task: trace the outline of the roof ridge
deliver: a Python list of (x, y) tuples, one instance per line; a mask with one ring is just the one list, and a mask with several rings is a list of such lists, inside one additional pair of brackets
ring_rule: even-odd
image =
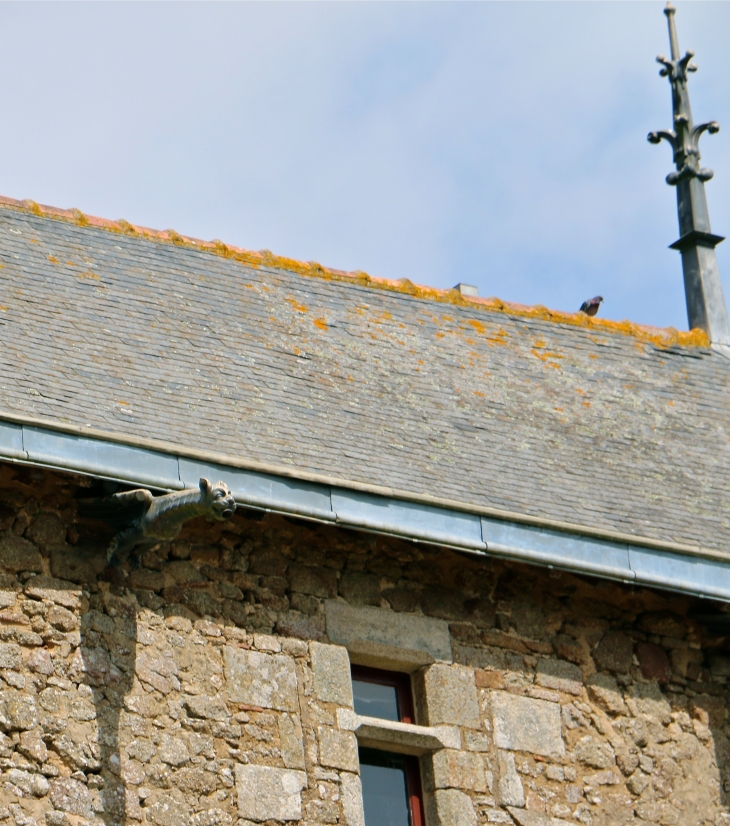
[(664, 348), (673, 346), (696, 347), (710, 347), (706, 332), (698, 328), (688, 331), (679, 331), (672, 327), (662, 328), (639, 324), (626, 320), (620, 322), (592, 317), (585, 314), (551, 310), (541, 305), (533, 306), (504, 301), (495, 297), (465, 296), (456, 289), (443, 290), (414, 284), (408, 279), (393, 280), (372, 276), (362, 271), (347, 271), (325, 267), (317, 262), (304, 262), (276, 255), (266, 250), (258, 252), (228, 245), (217, 239), (207, 241), (179, 234), (174, 229), (158, 230), (136, 225), (122, 219), (115, 221), (86, 214), (75, 208), (65, 209), (39, 204), (29, 199), (19, 200), (0, 195), (0, 205), (46, 218), (69, 221), (81, 226), (86, 226), (211, 253), (232, 259), (253, 268), (268, 267), (291, 271), (301, 275), (356, 284), (410, 295), (421, 298), (520, 317), (533, 318), (606, 332), (627, 335)]

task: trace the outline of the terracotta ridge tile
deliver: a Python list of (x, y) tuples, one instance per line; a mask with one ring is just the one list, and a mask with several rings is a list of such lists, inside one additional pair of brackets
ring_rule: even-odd
[(527, 305), (504, 301), (495, 297), (465, 296), (455, 289), (444, 290), (415, 284), (407, 279), (393, 280), (373, 276), (361, 271), (350, 272), (322, 266), (316, 262), (303, 262), (264, 251), (259, 252), (228, 245), (217, 239), (208, 241), (181, 235), (174, 230), (159, 230), (133, 224), (121, 219), (115, 221), (85, 214), (77, 209), (66, 209), (40, 204), (30, 200), (18, 200), (0, 194), (0, 205), (31, 213), (38, 216), (73, 222), (77, 224), (195, 249), (233, 259), (245, 265), (257, 268), (262, 266), (290, 271), (301, 275), (345, 282), (354, 282), (363, 286), (411, 295), (415, 297), (500, 313), (515, 317), (532, 318), (634, 337), (639, 340), (659, 346), (710, 347), (706, 332), (698, 328), (688, 331), (679, 331), (672, 327), (662, 328), (639, 324), (626, 320), (620, 322), (587, 316), (583, 313), (571, 313), (549, 309), (541, 305)]

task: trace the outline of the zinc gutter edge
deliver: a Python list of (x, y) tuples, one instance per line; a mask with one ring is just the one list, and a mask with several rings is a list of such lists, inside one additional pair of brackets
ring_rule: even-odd
[[(0, 420), (16, 425), (41, 428), (100, 441), (150, 450), (169, 455), (319, 484), (462, 512), (481, 517), (497, 519), (565, 533), (678, 554), (729, 562), (730, 556), (714, 549), (662, 540), (523, 514), (501, 509), (473, 505), (455, 500), (343, 479), (338, 477), (299, 470), (288, 466), (276, 465), (216, 452), (186, 448), (171, 442), (128, 436), (119, 433), (0, 411)], [(73, 468), (67, 468), (68, 472), (81, 472)]]

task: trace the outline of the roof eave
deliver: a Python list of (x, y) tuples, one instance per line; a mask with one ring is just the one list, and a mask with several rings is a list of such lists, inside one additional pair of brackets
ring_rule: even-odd
[(134, 438), (66, 424), (2, 413), (0, 417), (0, 460), (77, 473), (170, 491), (196, 485), (201, 475), (224, 479), (241, 505), (268, 511), (449, 548), (486, 557), (495, 556), (591, 576), (730, 602), (730, 559), (717, 551), (539, 518), (329, 477), (218, 454), (186, 449), (172, 444)]

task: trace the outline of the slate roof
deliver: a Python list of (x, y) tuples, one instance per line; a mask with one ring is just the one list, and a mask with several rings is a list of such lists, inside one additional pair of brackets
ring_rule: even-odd
[(661, 540), (730, 551), (730, 504), (726, 493), (730, 455), (730, 360), (706, 347), (667, 345), (595, 324), (498, 311), (476, 304), (451, 304), (349, 281), (300, 274), (279, 267), (253, 264), (174, 244), (0, 205), (0, 413), (69, 423), (332, 477), (489, 508)]

